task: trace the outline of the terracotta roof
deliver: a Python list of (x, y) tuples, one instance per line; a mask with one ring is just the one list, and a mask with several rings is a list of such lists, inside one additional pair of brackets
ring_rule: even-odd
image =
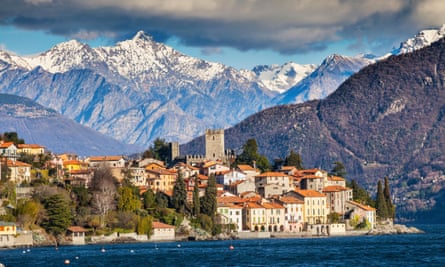
[(263, 206), (255, 202), (247, 202), (245, 206), (247, 208), (253, 209), (264, 208)]
[(174, 226), (166, 224), (159, 222), (152, 222), (152, 228), (155, 229), (165, 228), (170, 229), (175, 228)]
[(241, 164), (237, 166), (237, 168), (243, 171), (256, 171), (258, 170), (249, 165), (245, 165)]
[(72, 226), (67, 229), (68, 230), (72, 232), (86, 232), (88, 231), (84, 228), (79, 226)]
[(77, 160), (66, 160), (68, 161), (63, 161), (63, 165), (81, 165), (82, 163), (81, 161)]
[(271, 202), (264, 202), (266, 203), (262, 203), (262, 206), (267, 209), (283, 209), (285, 208), (281, 205), (277, 203)]
[(217, 162), (211, 161), (209, 162), (207, 162), (201, 167), (206, 168), (219, 164)]
[(349, 188), (346, 188), (342, 186), (338, 185), (334, 185), (330, 186), (327, 186), (323, 188), (323, 192), (337, 192), (349, 190)]
[(293, 192), (295, 192), (300, 195), (304, 197), (325, 197), (325, 194), (323, 194), (317, 191), (313, 190), (296, 190)]
[(20, 161), (15, 160), (17, 161), (15, 161), (7, 160), (7, 166), (10, 167), (31, 167), (31, 165)]
[(20, 148), (44, 148), (43, 146), (36, 144), (18, 144), (17, 147)]
[(328, 177), (328, 180), (335, 181), (345, 181), (345, 179), (341, 177), (335, 176), (332, 176)]
[(149, 170), (145, 170), (148, 172), (160, 175), (177, 175), (175, 174), (177, 173), (170, 170), (157, 168), (155, 169)]
[(117, 161), (123, 158), (122, 156), (97, 156), (95, 157), (90, 157), (89, 160), (92, 161)]
[(368, 205), (366, 205), (353, 201), (346, 201), (364, 210), (369, 211), (376, 211), (376, 209)]
[(11, 146), (11, 145), (15, 145), (14, 144), (13, 142), (3, 142), (5, 143), (0, 143), (0, 148), (7, 148)]
[(287, 204), (304, 204), (304, 201), (301, 200), (294, 197), (288, 196), (282, 196), (284, 197), (280, 197), (279, 200), (280, 201)]
[(245, 200), (239, 197), (235, 196), (220, 196), (222, 197), (217, 197), (217, 203), (240, 203), (245, 202)]
[(255, 176), (256, 177), (287, 177), (289, 176), (285, 174), (280, 172), (266, 172), (264, 173), (263, 173), (259, 175)]

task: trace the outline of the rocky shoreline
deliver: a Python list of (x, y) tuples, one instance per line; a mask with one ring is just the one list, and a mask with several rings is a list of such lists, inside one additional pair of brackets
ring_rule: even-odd
[(405, 225), (399, 224), (395, 224), (391, 222), (387, 222), (389, 223), (377, 224), (377, 225), (375, 229), (370, 230), (367, 234), (368, 235), (386, 235), (407, 234), (421, 234), (425, 232), (415, 227), (409, 227)]

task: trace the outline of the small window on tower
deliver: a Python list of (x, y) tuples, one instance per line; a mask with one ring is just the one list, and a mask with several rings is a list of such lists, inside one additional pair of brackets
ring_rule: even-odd
[(215, 140), (215, 136), (212, 136), (213, 140)]

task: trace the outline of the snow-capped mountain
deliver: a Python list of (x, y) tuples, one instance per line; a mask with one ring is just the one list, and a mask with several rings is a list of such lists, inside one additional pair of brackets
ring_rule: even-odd
[(445, 36), (445, 24), (443, 25), (442, 25), (440, 29), (433, 29), (423, 30), (421, 31), (412, 38), (411, 38), (406, 41), (401, 43), (400, 47), (391, 53), (395, 55), (399, 54), (412, 52), (414, 51), (430, 45), (434, 42), (437, 41)]
[(266, 88), (280, 93), (284, 92), (295, 85), (311, 73), (317, 68), (317, 65), (311, 64), (302, 65), (292, 62), (288, 62), (280, 66), (276, 64), (272, 65), (261, 65), (254, 67), (252, 71), (244, 71), (243, 73), (250, 79), (257, 79), (260, 84)]
[(225, 128), (270, 105), (270, 101), (277, 93), (265, 88), (256, 81), (249, 80), (237, 70), (219, 63), (214, 63), (187, 56), (163, 44), (156, 42), (142, 32), (138, 32), (132, 39), (117, 43), (115, 46), (94, 48), (76, 41), (64, 42), (39, 55), (31, 57), (21, 57), (2, 51), (0, 55), (0, 92), (24, 96), (36, 101), (44, 106), (51, 108), (80, 123), (127, 143), (135, 143), (145, 146), (150, 145), (155, 138), (161, 137), (169, 141), (184, 142), (204, 132), (205, 128)]
[(374, 56), (366, 55), (361, 55), (353, 57), (342, 56), (334, 54), (325, 59), (320, 66), (293, 87), (273, 99), (274, 104), (278, 104), (301, 103), (309, 100), (320, 99), (324, 98), (336, 90), (341, 83), (365, 66), (375, 62)]

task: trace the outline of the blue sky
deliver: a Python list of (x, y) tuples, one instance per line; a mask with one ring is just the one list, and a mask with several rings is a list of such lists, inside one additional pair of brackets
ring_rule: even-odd
[(334, 53), (351, 56), (361, 53), (369, 53), (381, 55), (397, 47), (400, 43), (423, 29), (438, 28), (444, 23), (445, 3), (441, 0), (387, 0), (383, 1), (369, 0), (282, 0), (278, 1), (260, 0), (125, 0), (0, 0), (0, 49), (8, 50), (20, 55), (29, 55), (43, 52), (60, 42), (75, 39), (93, 46), (112, 45), (118, 41), (131, 38), (137, 31), (142, 30), (153, 36), (155, 40), (165, 43), (186, 54), (212, 61), (220, 62), (233, 67), (250, 69), (258, 64), (281, 64), (291, 61), (302, 64), (319, 64), (327, 56)]

